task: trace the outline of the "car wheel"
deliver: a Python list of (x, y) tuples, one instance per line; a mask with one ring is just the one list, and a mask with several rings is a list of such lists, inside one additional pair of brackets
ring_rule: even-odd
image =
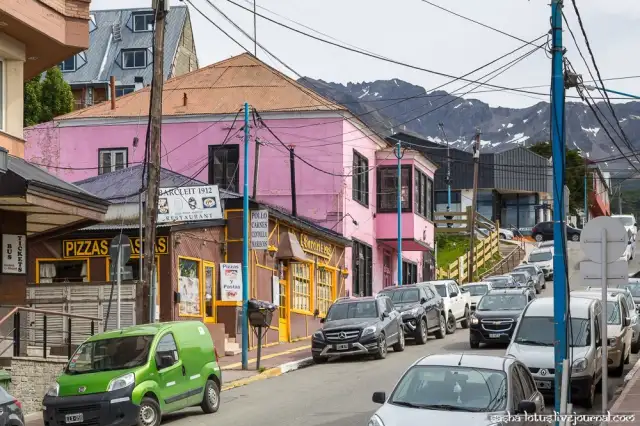
[(457, 326), (455, 318), (452, 312), (448, 312), (447, 317), (447, 324), (446, 333), (449, 334), (454, 334)]
[(375, 355), (375, 359), (382, 359), (386, 358), (388, 349), (387, 347), (387, 343), (386, 338), (384, 334), (381, 334), (378, 340), (378, 350), (376, 354)]
[(506, 239), (506, 235), (502, 233), (500, 233), (499, 236), (500, 239)]
[(632, 342), (631, 351), (634, 354), (638, 354), (639, 351), (640, 353), (640, 340), (639, 342), (633, 343)]
[(469, 341), (471, 349), (478, 349), (480, 346), (480, 342), (472, 339), (469, 340)]
[(538, 234), (534, 235), (534, 238), (536, 242), (541, 242), (543, 241), (543, 237), (542, 234)]
[(580, 403), (584, 408), (589, 409), (593, 408), (595, 401), (596, 387), (595, 378), (594, 378), (589, 389), (589, 393), (587, 397), (581, 400)]
[(446, 319), (444, 314), (441, 314), (439, 322), (439, 328), (435, 335), (437, 339), (442, 339), (445, 337), (446, 333)]
[(467, 305), (465, 308), (464, 318), (461, 322), (461, 327), (464, 329), (468, 329), (470, 326), (470, 313), (469, 308)]
[(426, 320), (424, 318), (419, 321), (418, 327), (416, 331), (416, 343), (422, 345), (426, 343), (428, 339), (428, 328)]
[(220, 404), (220, 391), (216, 383), (212, 380), (208, 380), (205, 386), (205, 390), (203, 398), (201, 405), (202, 410), (207, 414), (214, 413), (218, 411)]
[(541, 290), (536, 287), (533, 288), (535, 288), (535, 292), (536, 294), (540, 294), (541, 292)]
[(579, 242), (580, 240), (580, 235), (578, 234), (573, 234), (571, 238), (572, 241), (575, 242)]
[(610, 375), (616, 377), (620, 377), (623, 375), (625, 362), (624, 355), (626, 348), (623, 347), (620, 360), (619, 365), (613, 369), (610, 373)]
[(327, 362), (328, 360), (328, 358), (323, 357), (315, 355), (312, 355), (312, 356), (314, 363), (319, 364), (323, 364)]
[(144, 397), (140, 404), (138, 417), (137, 424), (139, 426), (156, 426), (160, 425), (161, 419), (161, 412), (160, 407), (158, 403), (155, 399), (148, 397)]
[(398, 341), (393, 347), (394, 352), (400, 352), (404, 351), (405, 347), (405, 339), (404, 332), (400, 327), (399, 334), (399, 339)]

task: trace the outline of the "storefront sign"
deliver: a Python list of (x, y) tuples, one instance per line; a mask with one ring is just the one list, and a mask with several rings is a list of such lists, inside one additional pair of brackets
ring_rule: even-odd
[[(63, 246), (63, 258), (78, 257), (108, 257), (111, 239), (82, 239), (80, 240), (65, 240), (62, 242)], [(168, 238), (165, 236), (160, 236), (156, 238), (155, 252), (158, 255), (168, 254)], [(140, 238), (131, 238), (131, 255), (140, 255)]]
[(218, 187), (215, 185), (201, 186), (166, 188), (161, 188), (160, 191), (158, 205), (158, 223), (199, 221), (206, 220), (222, 219), (223, 218)]
[(268, 246), (269, 232), (269, 215), (268, 210), (258, 210), (256, 211), (251, 211), (251, 249), (258, 250), (267, 250)]
[(7, 274), (26, 274), (26, 268), (25, 264), (26, 258), (26, 235), (4, 234), (2, 236), (2, 248), (3, 252), (2, 261), (2, 273)]
[(242, 301), (242, 264), (238, 263), (220, 263), (220, 271), (221, 301)]
[(308, 236), (302, 233), (300, 239), (300, 244), (303, 250), (327, 259), (331, 258), (333, 254), (333, 248), (331, 244), (326, 243), (322, 241)]

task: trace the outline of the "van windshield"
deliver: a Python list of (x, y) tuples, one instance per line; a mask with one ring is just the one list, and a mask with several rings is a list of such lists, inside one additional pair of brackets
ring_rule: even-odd
[(153, 337), (152, 335), (143, 335), (139, 336), (132, 336), (92, 341), (82, 344), (75, 353), (67, 365), (65, 372), (69, 374), (80, 374), (104, 371), (121, 370), (133, 368), (143, 365), (147, 362)]
[[(514, 339), (514, 342), (522, 345), (543, 346), (553, 346), (554, 338), (554, 317), (524, 317), (520, 322), (517, 334)], [(589, 320), (581, 318), (571, 318), (571, 323), (570, 327), (572, 339), (571, 347), (584, 347), (590, 345), (591, 335)]]

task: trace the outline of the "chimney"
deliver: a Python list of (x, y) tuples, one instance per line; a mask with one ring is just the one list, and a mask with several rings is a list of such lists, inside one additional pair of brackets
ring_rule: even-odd
[(141, 76), (138, 76), (134, 77), (134, 90), (137, 91), (143, 88), (144, 86), (144, 78)]
[(115, 76), (111, 76), (110, 79), (110, 84), (111, 104), (111, 109), (114, 110), (116, 109), (116, 93), (115, 80)]
[(186, 107), (188, 103), (188, 98), (186, 93), (187, 92), (183, 93), (183, 106)]

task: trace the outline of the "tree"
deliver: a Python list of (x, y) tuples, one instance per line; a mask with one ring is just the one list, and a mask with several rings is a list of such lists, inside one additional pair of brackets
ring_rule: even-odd
[(42, 109), (40, 117), (40, 122), (51, 121), (54, 117), (68, 113), (72, 111), (74, 106), (74, 98), (70, 86), (63, 78), (62, 73), (58, 67), (53, 67), (47, 71), (46, 77), (41, 84), (41, 103)]
[(35, 125), (40, 123), (40, 118), (42, 113), (41, 98), (41, 76), (40, 74), (24, 83), (24, 126), (27, 127)]

